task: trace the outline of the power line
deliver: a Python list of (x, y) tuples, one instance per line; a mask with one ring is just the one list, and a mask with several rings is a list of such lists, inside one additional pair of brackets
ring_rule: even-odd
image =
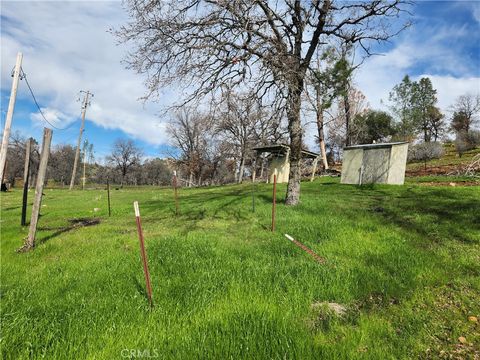
[(69, 125), (67, 127), (61, 128), (58, 127), (54, 125), (49, 121), (48, 121), (40, 107), (37, 101), (32, 88), (29, 83), (25, 73), (24, 74), (23, 68), (21, 68), (22, 78), (25, 79), (27, 86), (28, 87), (36, 106), (44, 121), (48, 123), (49, 125), (58, 130), (66, 130), (72, 126), (75, 122), (73, 122)]

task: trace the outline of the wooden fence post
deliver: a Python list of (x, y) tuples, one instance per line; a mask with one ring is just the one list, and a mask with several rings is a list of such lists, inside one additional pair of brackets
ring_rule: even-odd
[(43, 140), (39, 168), (37, 177), (36, 182), (35, 197), (33, 205), (29, 231), (28, 237), (22, 250), (27, 251), (35, 247), (35, 241), (37, 226), (42, 199), (44, 184), (50, 150), (50, 148), (52, 137), (52, 130), (48, 128), (44, 128)]
[(23, 196), (22, 202), (21, 225), (21, 226), (25, 226), (26, 224), (26, 214), (28, 195), (28, 187), (30, 167), (30, 162), (31, 144), (32, 140), (30, 137), (26, 142), (26, 149), (25, 158), (24, 173)]
[(140, 245), (140, 249), (143, 265), (144, 272), (145, 276), (147, 292), (151, 308), (153, 306), (152, 291), (149, 272), (148, 267), (148, 261), (145, 249), (143, 234), (141, 223), (140, 213), (138, 203), (139, 202), (135, 201), (134, 206), (136, 221)]

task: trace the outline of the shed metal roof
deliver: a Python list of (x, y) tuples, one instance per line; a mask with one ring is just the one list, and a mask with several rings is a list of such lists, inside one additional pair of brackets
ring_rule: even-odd
[(384, 148), (391, 147), (399, 145), (408, 144), (408, 142), (393, 142), (389, 143), (383, 143), (369, 144), (365, 144), (355, 145), (344, 147), (344, 150), (357, 149), (365, 149)]
[[(272, 145), (268, 145), (254, 148), (252, 149), (256, 151), (259, 153), (269, 152), (273, 154), (279, 154), (286, 155), (286, 153), (290, 150), (290, 146), (285, 144), (270, 144)], [(302, 155), (307, 158), (312, 158), (314, 159), (320, 156), (320, 154), (303, 149), (302, 150)]]

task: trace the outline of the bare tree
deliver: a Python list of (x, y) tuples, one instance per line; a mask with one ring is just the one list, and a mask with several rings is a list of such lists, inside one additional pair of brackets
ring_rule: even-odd
[(121, 174), (121, 186), (123, 187), (126, 176), (132, 168), (140, 164), (143, 153), (141, 149), (135, 145), (133, 140), (117, 139), (113, 145), (113, 147), (111, 155), (107, 156), (107, 161), (108, 161), (118, 168)]
[(204, 156), (206, 153), (208, 139), (207, 137), (212, 130), (210, 118), (196, 111), (185, 108), (176, 112), (174, 118), (168, 126), (167, 131), (171, 137), (172, 144), (180, 150), (181, 161), (186, 165), (189, 176), (189, 186), (192, 186), (195, 177), (198, 184), (201, 179), (202, 168), (204, 164)]
[(256, 130), (259, 124), (263, 122), (261, 105), (254, 95), (249, 93), (239, 93), (233, 92), (231, 88), (227, 88), (219, 109), (216, 114), (216, 129), (229, 143), (233, 145), (235, 155), (239, 158), (239, 168), (237, 180), (240, 184), (243, 180), (245, 165), (250, 152), (256, 141)]
[(325, 117), (326, 113), (331, 107), (335, 99), (338, 95), (338, 87), (336, 83), (334, 68), (336, 59), (334, 47), (329, 47), (323, 52), (317, 51), (315, 69), (312, 70), (307, 78), (305, 92), (307, 103), (311, 106), (306, 109), (314, 112), (316, 121), (318, 135), (317, 136), (323, 163), (324, 169), (329, 170), (328, 162), (326, 154), (325, 135)]
[[(10, 187), (14, 187), (16, 179), (23, 178), (24, 171), (25, 149), (26, 139), (19, 131), (15, 131), (10, 134), (9, 145), (6, 161), (6, 167), (3, 181), (10, 184)], [(31, 165), (30, 170), (30, 175), (31, 179), (35, 179), (38, 171), (39, 155), (38, 144), (33, 138), (30, 160)], [(5, 184), (2, 184), (2, 189), (6, 190)]]
[(142, 174), (146, 175), (145, 176), (144, 182), (151, 185), (169, 185), (171, 181), (171, 173), (168, 168), (166, 161), (161, 159), (155, 158), (157, 159), (153, 159), (146, 161), (143, 165)]
[[(49, 178), (53, 179), (57, 182), (62, 184), (62, 187), (65, 183), (65, 181), (69, 181), (72, 173), (75, 156), (75, 148), (70, 145), (66, 144), (62, 144), (56, 146), (52, 149), (47, 170)], [(81, 170), (78, 166), (76, 175), (77, 177)]]
[(288, 141), (288, 131), (286, 123), (286, 117), (284, 112), (280, 111), (275, 111), (275, 109), (270, 111), (264, 107), (259, 110), (261, 111), (260, 116), (262, 120), (257, 123), (255, 129), (255, 136), (257, 145), (264, 145), (280, 143), (284, 143)]
[(466, 94), (458, 97), (455, 103), (452, 107), (453, 114), (451, 126), (454, 131), (458, 132), (465, 132), (467, 135), (472, 126), (478, 122), (478, 115), (480, 112), (480, 95)]
[[(355, 121), (359, 115), (367, 114), (369, 106), (363, 93), (359, 90), (350, 85), (349, 93), (345, 98), (343, 95), (337, 98), (337, 103), (332, 115), (332, 119), (329, 120), (327, 125), (329, 142), (333, 142), (330, 145), (330, 150), (336, 152), (337, 155), (340, 155), (341, 150), (344, 146), (348, 146), (347, 141), (347, 129), (349, 133), (348, 136), (350, 140), (350, 144), (357, 144), (359, 140), (360, 136), (359, 130)], [(345, 101), (346, 97), (348, 99), (348, 108), (350, 123), (348, 127), (346, 126), (347, 121)]]
[[(348, 134), (349, 143), (346, 143), (347, 146), (360, 143), (360, 132), (359, 125), (354, 121), (360, 116), (367, 114), (369, 110), (369, 104), (366, 100), (365, 96), (360, 90), (356, 88), (349, 84), (350, 89), (349, 93), (347, 97), (348, 98), (349, 126), (345, 126), (345, 130)], [(341, 113), (346, 122), (345, 105), (345, 97), (342, 97), (342, 101), (343, 105)], [(347, 135), (346, 140), (347, 142)]]
[(188, 93), (185, 102), (197, 100), (210, 93), (218, 93), (221, 84), (228, 83), (235, 85), (244, 83), (255, 84), (258, 97), (269, 97), (275, 106), (286, 106), (291, 149), (289, 182), (287, 187), (286, 204), (294, 205), (299, 202), (301, 173), (300, 165), (303, 135), (300, 113), (305, 77), (318, 46), (329, 37), (337, 37), (349, 43), (357, 43), (369, 54), (368, 41), (385, 41), (406, 26), (401, 24), (398, 29), (391, 28), (400, 23), (390, 20), (399, 16), (408, 0), (335, 2), (331, 0), (313, 1), (288, 0), (273, 2), (261, 0), (179, 0), (174, 2), (157, 0), (127, 0), (127, 8), (133, 20), (115, 33), (121, 40), (135, 42), (136, 48), (127, 60), (131, 68), (148, 75), (147, 85), (148, 89), (147, 98), (156, 95), (161, 87), (177, 83), (182, 80)]
[(20, 132), (17, 131), (10, 133), (6, 163), (3, 181), (10, 184), (11, 188), (15, 186), (15, 180), (22, 177), (23, 173), (25, 154), (25, 147), (26, 139)]

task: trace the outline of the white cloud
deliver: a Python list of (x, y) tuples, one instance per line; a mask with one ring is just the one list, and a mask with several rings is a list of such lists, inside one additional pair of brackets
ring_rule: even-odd
[[(54, 126), (59, 128), (63, 128), (67, 126), (73, 122), (76, 119), (72, 116), (67, 115), (57, 109), (47, 108), (41, 108), (41, 111), (45, 117), (46, 120)], [(42, 124), (45, 122), (40, 112), (35, 113), (31, 113), (30, 118), (34, 121), (38, 122)]]
[[(409, 74), (416, 81), (422, 77), (429, 77), (437, 91), (440, 108), (445, 112), (457, 97), (467, 92), (480, 92), (480, 78), (478, 74), (478, 65), (462, 52), (462, 42), (471, 35), (465, 26), (460, 28), (444, 26), (430, 29), (418, 28), (398, 40), (395, 46), (389, 51), (380, 56), (374, 56), (366, 60), (355, 75), (355, 83), (366, 96), (373, 108), (386, 109), (388, 101), (389, 93), (395, 85), (399, 83), (405, 75)], [(423, 73), (418, 76), (419, 70)]]
[(480, 23), (480, 3), (476, 2), (473, 2), (473, 7), (472, 11), (473, 17), (474, 17), (476, 21)]
[(466, 77), (458, 78), (450, 76), (442, 76), (425, 74), (417, 77), (419, 79), (422, 77), (427, 77), (431, 79), (433, 87), (437, 89), (437, 95), (439, 107), (445, 112), (448, 111), (449, 107), (453, 104), (456, 98), (467, 93), (480, 94), (480, 77)]
[[(79, 89), (89, 90), (95, 94), (91, 106), (87, 111), (87, 119), (98, 125), (111, 129), (119, 129), (132, 136), (154, 145), (167, 143), (164, 125), (156, 115), (160, 105), (152, 104), (146, 105), (136, 99), (144, 96), (145, 90), (141, 76), (125, 69), (121, 62), (127, 49), (116, 45), (116, 39), (108, 32), (109, 28), (124, 23), (127, 19), (120, 2), (96, 2), (86, 1), (64, 2), (33, 2), (27, 2), (2, 2), (2, 49), (1, 53), (2, 71), (1, 89), (6, 91), (10, 90), (10, 71), (14, 64), (17, 51), (24, 53), (23, 68), (35, 92), (41, 106), (45, 108), (55, 125), (63, 128), (71, 119), (79, 117), (81, 104), (77, 101)], [(30, 98), (25, 86), (20, 86), (18, 97)], [(40, 115), (31, 115), (32, 120), (37, 121)]]

